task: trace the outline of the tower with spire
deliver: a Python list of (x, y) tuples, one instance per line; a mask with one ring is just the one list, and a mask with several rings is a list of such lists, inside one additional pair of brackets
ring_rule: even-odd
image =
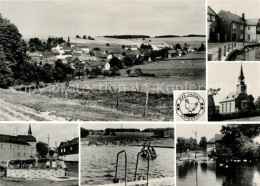
[(69, 46), (71, 46), (70, 42), (70, 38), (68, 34), (67, 46), (71, 47)]
[(28, 136), (32, 136), (32, 133), (30, 124), (29, 123)]
[(236, 92), (237, 94), (242, 93), (247, 93), (247, 85), (245, 83), (245, 78), (244, 76), (242, 63), (241, 62), (240, 74), (238, 78), (238, 83), (236, 87)]

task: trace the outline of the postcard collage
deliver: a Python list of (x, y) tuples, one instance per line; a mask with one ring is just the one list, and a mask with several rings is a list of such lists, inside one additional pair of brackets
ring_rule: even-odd
[(260, 0), (18, 0), (0, 0), (0, 186), (90, 186), (95, 185), (118, 186), (260, 186)]

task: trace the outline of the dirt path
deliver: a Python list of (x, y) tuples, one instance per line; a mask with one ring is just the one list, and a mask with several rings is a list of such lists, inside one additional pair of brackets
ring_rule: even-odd
[(66, 119), (65, 118), (57, 117), (53, 116), (46, 112), (39, 112), (33, 109), (20, 105), (16, 105), (2, 99), (0, 99), (0, 121), (19, 121), (17, 120), (24, 121), (66, 121)]

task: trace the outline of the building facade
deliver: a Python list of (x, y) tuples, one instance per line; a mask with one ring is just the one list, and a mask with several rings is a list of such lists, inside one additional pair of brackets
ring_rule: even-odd
[(0, 161), (5, 162), (9, 160), (20, 160), (29, 159), (30, 157), (30, 144), (26, 142), (22, 141), (21, 141), (15, 136), (0, 134)]
[(212, 8), (208, 6), (207, 19), (207, 35), (208, 41), (214, 42), (219, 41), (220, 37), (219, 39), (219, 33), (217, 31), (217, 16), (218, 16)]
[(58, 148), (58, 152), (59, 158), (60, 158), (65, 161), (76, 162), (80, 161), (79, 160), (79, 138), (75, 138), (73, 139), (65, 142), (61, 142)]
[(218, 28), (220, 35), (220, 41), (223, 42), (243, 42), (245, 38), (244, 39), (245, 33), (245, 15), (243, 12), (242, 17), (241, 17), (228, 11), (221, 10), (218, 14), (218, 20), (217, 25), (218, 23)]
[(246, 20), (245, 35), (245, 41), (248, 42), (255, 42), (260, 43), (260, 19), (256, 18), (258, 19), (248, 19)]

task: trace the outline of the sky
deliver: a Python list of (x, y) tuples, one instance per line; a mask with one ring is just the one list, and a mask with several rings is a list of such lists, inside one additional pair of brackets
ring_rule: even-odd
[(72, 37), (77, 34), (82, 35), (98, 36), (122, 34), (141, 34), (153, 36), (171, 34), (175, 35), (198, 34), (205, 34), (205, 0), (74, 0), (54, 1), (50, 0), (44, 1), (27, 0), (17, 1), (6, 1), (0, 0), (0, 11), (3, 16), (11, 20), (19, 29), (22, 34), (25, 38), (32, 37), (46, 37), (50, 35), (67, 37), (69, 35)]
[(242, 17), (242, 13), (245, 13), (245, 18), (260, 18), (260, 0), (208, 0), (208, 5), (218, 14), (221, 9), (224, 10), (229, 11), (238, 15)]
[[(238, 78), (240, 73), (241, 63), (237, 62), (231, 62), (225, 63), (222, 62), (218, 63), (209, 63), (208, 66), (208, 87), (211, 88), (222, 88), (216, 96), (214, 96), (214, 100), (216, 105), (219, 105), (219, 101), (223, 100), (230, 92), (235, 92), (236, 90), (236, 86), (238, 83)], [(260, 96), (260, 63), (252, 62), (253, 63), (248, 62), (246, 63), (242, 63), (243, 67), (243, 70), (245, 78), (245, 82), (247, 85), (247, 92), (248, 94), (252, 94), (255, 99)]]
[[(172, 124), (122, 124), (122, 128), (133, 128), (143, 130), (147, 128), (174, 128), (174, 125)], [(121, 124), (114, 124), (108, 123), (110, 124), (83, 124), (80, 126), (86, 129), (93, 130), (103, 130), (107, 128), (121, 128)]]
[[(194, 131), (198, 132), (197, 133), (197, 141), (199, 142), (201, 138), (201, 137), (205, 136), (207, 138), (207, 142), (208, 141), (214, 137), (215, 137), (215, 134), (221, 134), (220, 129), (221, 131), (222, 126), (227, 124), (221, 123), (223, 124), (215, 124), (211, 123), (209, 124), (176, 124), (176, 139), (179, 137), (191, 138), (189, 137), (195, 138), (195, 134)], [(255, 138), (254, 141), (260, 143), (260, 136), (259, 136)]]
[[(55, 147), (55, 142), (57, 142), (57, 146), (59, 146), (60, 142), (68, 140), (72, 140), (74, 137), (78, 137), (78, 125), (76, 124), (40, 124), (36, 123), (38, 124), (31, 124), (32, 135), (37, 139), (37, 143), (39, 141), (43, 142), (48, 143), (48, 139), (47, 138), (49, 134), (50, 142), (50, 147)], [(0, 134), (13, 135), (17, 134), (18, 135), (27, 135), (28, 131), (29, 123), (27, 124), (1, 124), (0, 127)]]
[(195, 133), (192, 131), (196, 131), (197, 133), (197, 139), (199, 142), (202, 136), (206, 136), (206, 137), (208, 141), (212, 138), (215, 137), (215, 134), (221, 134), (220, 131), (222, 127), (222, 124), (177, 124), (176, 127), (176, 139), (179, 137), (183, 137), (188, 138), (192, 137), (195, 138)]

